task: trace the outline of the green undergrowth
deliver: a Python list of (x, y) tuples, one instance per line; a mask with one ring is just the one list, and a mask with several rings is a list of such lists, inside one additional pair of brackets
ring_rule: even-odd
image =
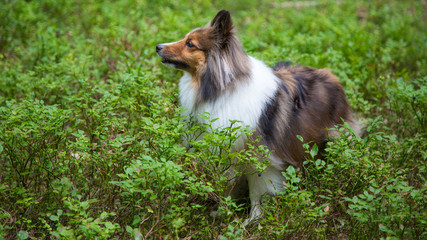
[[(46, 0), (38, 1), (2, 0), (0, 14), (0, 239), (315, 239), (427, 239), (426, 136), (427, 66), (427, 4), (423, 1), (250, 1), (246, 0), (209, 2), (205, 0), (195, 1), (97, 1)], [(271, 65), (278, 61), (331, 69), (340, 79), (352, 108), (366, 128), (367, 136), (362, 138), (353, 135), (346, 125), (340, 127), (341, 137), (331, 140), (320, 158), (317, 147), (305, 142), (308, 157), (301, 169), (289, 167), (283, 173), (287, 180), (283, 183), (286, 191), (274, 198), (267, 198), (263, 204), (265, 213), (258, 224), (247, 224), (249, 204), (246, 199), (235, 201), (224, 196), (230, 176), (238, 177), (247, 162), (253, 163), (261, 173), (267, 163), (257, 161), (257, 156), (268, 156), (268, 150), (256, 143), (259, 139), (249, 142), (246, 151), (234, 152), (229, 149), (241, 133), (251, 133), (233, 120), (227, 128), (213, 129), (209, 115), (204, 115), (206, 124), (193, 125), (181, 114), (183, 110), (179, 107), (177, 85), (181, 72), (162, 66), (155, 52), (155, 44), (179, 40), (193, 28), (203, 26), (223, 7), (231, 11), (238, 35), (248, 53)], [(212, 218), (210, 212), (221, 211), (220, 217)], [(199, 135), (208, 129), (209, 134)]]

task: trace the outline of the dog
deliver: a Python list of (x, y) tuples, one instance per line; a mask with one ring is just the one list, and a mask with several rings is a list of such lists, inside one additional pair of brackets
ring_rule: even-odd
[(272, 68), (267, 66), (261, 61), (247, 55), (235, 33), (230, 13), (223, 9), (204, 27), (195, 29), (188, 33), (183, 39), (176, 42), (156, 45), (156, 50), (163, 64), (185, 71), (179, 82), (179, 100), (187, 116), (192, 116), (203, 122), (199, 115), (208, 112), (212, 118), (218, 118), (213, 127), (230, 127), (230, 120), (237, 120), (254, 131), (253, 136), (241, 136), (232, 147), (235, 151), (243, 150), (248, 139), (262, 137), (261, 142), (272, 152), (269, 158), (270, 166), (261, 174), (248, 172), (238, 181), (247, 184), (251, 206), (249, 221), (262, 217), (261, 198), (264, 194), (275, 195), (283, 190), (284, 177), (282, 173), (288, 165), (301, 166), (306, 154), (297, 135), (301, 135), (305, 142), (310, 142), (322, 147), (331, 136), (339, 135), (332, 129), (344, 121), (349, 124), (356, 134), (360, 134), (360, 126), (349, 106), (344, 91), (337, 78), (328, 69), (318, 69), (302, 66), (294, 66), (287, 62), (279, 62)]

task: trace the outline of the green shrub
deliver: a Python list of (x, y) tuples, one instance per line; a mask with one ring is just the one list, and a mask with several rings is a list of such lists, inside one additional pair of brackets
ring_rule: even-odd
[(38, 192), (43, 188), (50, 189), (52, 180), (60, 173), (55, 170), (58, 163), (58, 156), (68, 136), (67, 125), (71, 119), (69, 110), (63, 110), (54, 105), (50, 106), (44, 105), (43, 101), (35, 100), (22, 102), (8, 101), (0, 110), (1, 121), (0, 124), (0, 145), (1, 153), (5, 160), (3, 167), (6, 174), (3, 179), (12, 186), (22, 187), (31, 191)]

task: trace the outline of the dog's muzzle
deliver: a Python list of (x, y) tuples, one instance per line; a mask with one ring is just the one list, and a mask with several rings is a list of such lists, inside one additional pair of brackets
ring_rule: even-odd
[(162, 51), (165, 45), (166, 44), (159, 44), (157, 45), (156, 46), (156, 51), (159, 57), (160, 56), (162, 58), (161, 62), (166, 65), (171, 67), (180, 69), (185, 70), (190, 68), (190, 66), (184, 62), (170, 59), (168, 55), (167, 57), (167, 54), (164, 54), (163, 51)]

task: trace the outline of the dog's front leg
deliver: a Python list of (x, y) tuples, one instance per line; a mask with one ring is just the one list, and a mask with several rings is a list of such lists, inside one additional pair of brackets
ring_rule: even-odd
[(264, 172), (260, 173), (253, 173), (246, 176), (248, 181), (250, 202), (251, 202), (251, 210), (250, 215), (248, 221), (251, 222), (259, 220), (263, 213), (261, 206), (262, 200), (263, 195), (268, 195), (273, 196), (283, 191), (283, 188), (285, 179), (280, 170), (270, 165)]
[[(235, 176), (235, 174), (233, 170), (233, 168), (232, 168), (228, 170), (226, 174), (230, 180), (228, 181), (226, 189), (223, 196), (229, 196), (233, 199), (242, 199), (246, 197), (247, 197), (248, 191), (248, 183), (247, 179), (245, 175), (237, 176)], [(219, 217), (223, 214), (222, 213), (219, 209), (211, 212), (210, 215), (212, 217)]]

